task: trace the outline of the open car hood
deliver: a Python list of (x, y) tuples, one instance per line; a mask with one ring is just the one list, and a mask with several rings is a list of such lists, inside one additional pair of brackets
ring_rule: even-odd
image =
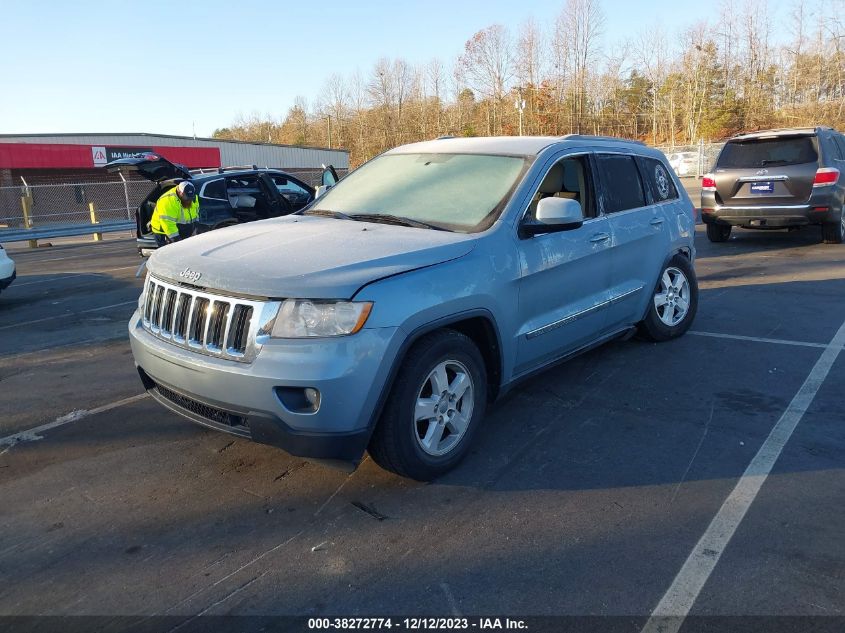
[(474, 235), (312, 216), (288, 216), (239, 225), (202, 234), (157, 250), (148, 261), (150, 274), (179, 283), (190, 277), (194, 285), (227, 293), (257, 297), (282, 298), (349, 299), (362, 287), (376, 280), (462, 257), (474, 249)]
[(154, 182), (161, 182), (166, 180), (181, 179), (187, 180), (191, 179), (191, 174), (185, 166), (172, 163), (158, 154), (152, 153), (146, 153), (141, 156), (114, 160), (103, 167), (110, 172), (136, 173)]

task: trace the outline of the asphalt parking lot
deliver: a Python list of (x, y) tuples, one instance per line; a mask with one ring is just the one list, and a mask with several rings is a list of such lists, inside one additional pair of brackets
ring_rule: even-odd
[[(845, 314), (845, 246), (822, 245), (818, 231), (759, 233), (738, 230), (728, 244), (711, 245), (698, 226), (699, 313), (690, 334), (665, 345), (634, 341), (612, 343), (539, 376), (492, 407), (474, 452), (456, 471), (428, 486), (391, 476), (368, 460), (352, 475), (304, 462), (276, 450), (200, 428), (163, 409), (142, 394), (124, 330), (141, 288), (133, 242), (123, 237), (30, 250), (12, 246), (20, 277), (0, 298), (0, 615), (452, 615), (617, 615), (638, 631), (657, 607), (680, 599), (671, 590), (694, 591), (691, 615), (845, 616), (845, 424), (845, 356), (837, 356)], [(744, 515), (731, 530), (716, 522), (725, 549), (701, 548), (699, 541), (725, 511), (736, 519), (734, 491), (738, 483), (761, 484)], [(770, 431), (785, 420), (795, 429), (774, 439), (786, 442), (781, 453), (771, 454)], [(775, 459), (770, 474), (747, 467), (761, 454)], [(694, 556), (697, 550), (713, 562), (707, 575)]]

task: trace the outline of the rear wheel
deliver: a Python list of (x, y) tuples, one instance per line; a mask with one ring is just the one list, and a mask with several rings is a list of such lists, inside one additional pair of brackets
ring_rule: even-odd
[(455, 467), (467, 452), (486, 407), (486, 372), (481, 354), (471, 339), (454, 330), (442, 330), (421, 338), (409, 351), (398, 374), (370, 443), (369, 452), (374, 461), (384, 468), (400, 475), (422, 481), (429, 481)]
[(839, 244), (843, 242), (843, 237), (845, 237), (845, 211), (843, 211), (839, 222), (828, 223), (822, 224), (822, 232), (823, 242), (827, 244)]
[(728, 240), (732, 232), (732, 228), (730, 225), (712, 224), (706, 224), (707, 237), (712, 242), (724, 242)]
[(678, 254), (673, 257), (664, 268), (656, 286), (645, 318), (640, 325), (640, 331), (646, 337), (654, 341), (662, 342), (681, 336), (689, 329), (697, 311), (698, 289), (695, 273), (690, 262), (685, 256)]

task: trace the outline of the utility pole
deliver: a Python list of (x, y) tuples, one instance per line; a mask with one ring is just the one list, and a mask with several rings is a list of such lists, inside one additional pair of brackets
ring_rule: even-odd
[(327, 118), (327, 128), (328, 144), (330, 150), (332, 147), (332, 136), (331, 119), (331, 115), (329, 115), (325, 118)]
[(518, 88), (518, 96), (515, 102), (515, 107), (518, 111), (519, 117), (519, 136), (523, 136), (523, 115), (526, 103), (522, 96), (522, 88)]

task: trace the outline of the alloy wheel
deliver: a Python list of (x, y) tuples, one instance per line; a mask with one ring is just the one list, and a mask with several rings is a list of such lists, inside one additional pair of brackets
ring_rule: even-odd
[(654, 296), (654, 305), (660, 320), (666, 325), (672, 327), (678, 325), (688, 313), (690, 305), (690, 287), (687, 278), (679, 268), (669, 267), (663, 273), (658, 290)]
[(458, 444), (468, 428), (472, 415), (474, 403), (474, 387), (470, 373), (462, 363), (454, 360), (448, 360), (440, 363), (431, 371), (420, 387), (414, 409), (414, 434), (420, 448), (427, 454), (435, 457), (447, 454)]

